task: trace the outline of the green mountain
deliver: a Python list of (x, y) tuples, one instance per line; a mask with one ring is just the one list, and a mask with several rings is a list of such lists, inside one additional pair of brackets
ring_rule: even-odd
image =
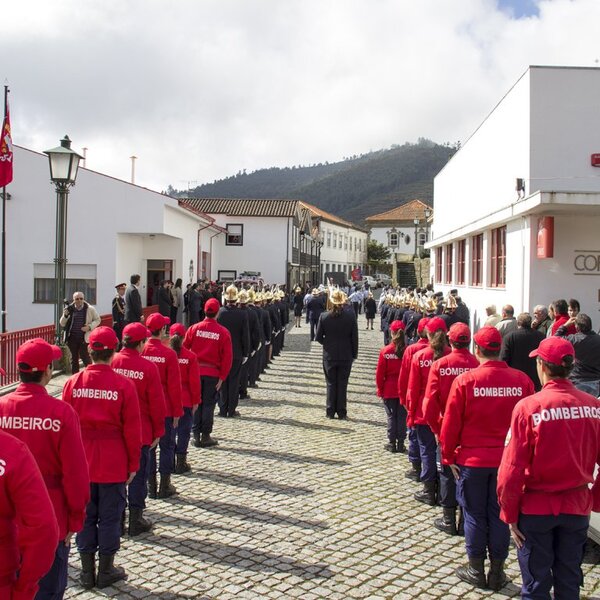
[(291, 198), (303, 200), (353, 222), (362, 223), (367, 216), (383, 212), (416, 198), (433, 203), (433, 179), (455, 152), (457, 148), (448, 144), (442, 145), (421, 138), (416, 144), (406, 144), (347, 158), (339, 162), (305, 166), (261, 169), (251, 173), (239, 172), (234, 176), (199, 186), (189, 191), (179, 191), (169, 188), (169, 194), (176, 196), (190, 196), (208, 198)]

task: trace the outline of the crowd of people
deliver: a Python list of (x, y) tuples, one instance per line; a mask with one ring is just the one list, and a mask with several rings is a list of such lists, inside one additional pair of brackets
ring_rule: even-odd
[(591, 511), (600, 511), (600, 485), (595, 478), (596, 465), (600, 463), (600, 407), (598, 400), (600, 377), (600, 336), (593, 331), (590, 317), (580, 312), (579, 301), (561, 299), (518, 316), (508, 304), (498, 316), (495, 306), (486, 307), (487, 321), (473, 336), (469, 324), (469, 310), (454, 290), (445, 297), (428, 289), (389, 290), (380, 301), (381, 329), (385, 338), (376, 369), (376, 393), (383, 401), (388, 421), (386, 451), (407, 455), (410, 466), (405, 477), (423, 485), (414, 495), (415, 501), (442, 508), (442, 514), (432, 525), (448, 535), (464, 535), (468, 564), (456, 568), (456, 576), (478, 588), (499, 591), (509, 582), (504, 570), (511, 534), (516, 548), (522, 575), (522, 599), (549, 599), (553, 587), (555, 599), (577, 599), (582, 581), (581, 566)]

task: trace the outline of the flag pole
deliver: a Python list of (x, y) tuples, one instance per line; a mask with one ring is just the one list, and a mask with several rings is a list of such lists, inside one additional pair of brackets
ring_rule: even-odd
[[(7, 198), (6, 185), (4, 185), (2, 192), (2, 238), (1, 242), (2, 248), (2, 255), (1, 276), (2, 280), (1, 299), (1, 332), (5, 334), (7, 330), (6, 327), (6, 202)], [(6, 117), (7, 112), (8, 96), (9, 91), (8, 85), (4, 84), (4, 120)]]

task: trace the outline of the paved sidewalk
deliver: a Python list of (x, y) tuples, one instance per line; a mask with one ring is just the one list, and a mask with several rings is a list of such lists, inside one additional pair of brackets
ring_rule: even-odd
[[(66, 598), (90, 599), (108, 596), (116, 598), (207, 599), (276, 599), (299, 598), (306, 600), (368, 598), (372, 600), (518, 598), (520, 577), (513, 550), (507, 570), (515, 582), (498, 594), (473, 589), (455, 578), (452, 570), (465, 560), (463, 538), (445, 536), (431, 525), (440, 510), (424, 506), (411, 499), (419, 485), (404, 479), (406, 457), (385, 452), (385, 414), (374, 392), (374, 372), (382, 337), (379, 331), (365, 331), (365, 320), (359, 317), (360, 349), (349, 387), (349, 421), (325, 419), (325, 388), (321, 362), (321, 345), (309, 342), (307, 325), (289, 331), (284, 351), (251, 394), (253, 399), (241, 402), (242, 419), (215, 419), (215, 434), (221, 445), (212, 449), (189, 449), (193, 474), (172, 477), (180, 495), (165, 501), (150, 499), (147, 514), (156, 524), (153, 533), (125, 540), (116, 562), (126, 567), (130, 580), (104, 591), (85, 591), (77, 586), (78, 558), (74, 550), (71, 556), (70, 585)], [(590, 542), (584, 567), (586, 577), (584, 598), (600, 598), (599, 547)]]

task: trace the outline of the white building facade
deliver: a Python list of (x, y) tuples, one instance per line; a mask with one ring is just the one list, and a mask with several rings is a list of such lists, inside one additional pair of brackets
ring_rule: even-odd
[(600, 111), (597, 106), (600, 95), (600, 68), (530, 67), (438, 175), (434, 182), (435, 214), (431, 244), (432, 276), (436, 289), (444, 291), (455, 288), (470, 307), (473, 324), (477, 328), (485, 319), (485, 306), (511, 304), (516, 312), (531, 311), (536, 304), (548, 304), (558, 298), (578, 298), (582, 308), (598, 324), (597, 312), (600, 306), (600, 169), (594, 163), (600, 164)]

